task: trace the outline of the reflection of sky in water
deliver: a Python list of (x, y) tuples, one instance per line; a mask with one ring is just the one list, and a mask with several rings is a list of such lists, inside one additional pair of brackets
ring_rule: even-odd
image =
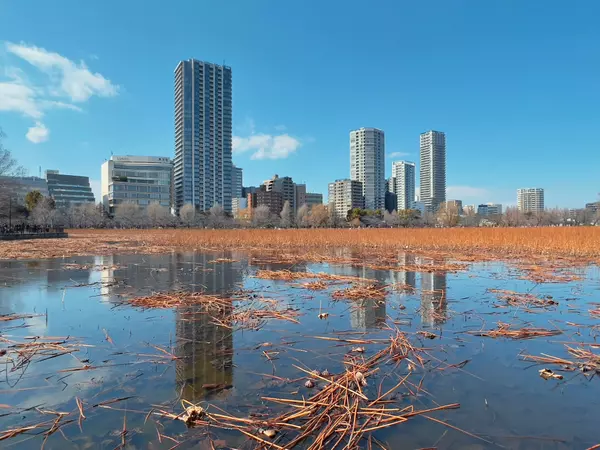
[[(552, 341), (593, 340), (585, 328), (579, 336), (565, 322), (594, 323), (587, 313), (589, 302), (598, 301), (598, 270), (590, 269), (587, 282), (534, 285), (496, 263), (482, 264), (470, 271), (455, 274), (378, 271), (362, 267), (317, 264), (295, 265), (290, 270), (318, 272), (323, 271), (415, 287), (415, 292), (395, 292), (384, 301), (333, 301), (330, 292), (347, 286), (339, 284), (326, 291), (308, 291), (290, 283), (252, 278), (255, 267), (248, 267), (243, 254), (231, 253), (216, 255), (191, 253), (143, 256), (133, 255), (0, 263), (0, 314), (48, 312), (46, 316), (0, 324), (3, 338), (19, 340), (26, 336), (69, 336), (91, 346), (73, 354), (31, 364), (14, 388), (19, 372), (0, 376), (1, 403), (23, 408), (36, 405), (68, 411), (75, 409), (74, 397), (83, 399), (90, 411), (81, 436), (77, 427), (64, 428), (66, 435), (81, 447), (93, 442), (113, 449), (121, 440), (114, 432), (122, 427), (123, 412), (92, 407), (93, 404), (119, 397), (135, 396), (114, 406), (148, 412), (152, 405), (164, 403), (169, 410), (179, 398), (212, 403), (243, 417), (255, 409), (260, 395), (311, 395), (300, 383), (286, 384), (278, 379), (299, 377), (295, 364), (334, 372), (344, 370), (340, 362), (350, 347), (317, 338), (338, 333), (384, 339), (391, 333), (384, 326), (386, 321), (410, 333), (425, 327), (442, 337), (422, 344), (430, 348), (441, 346), (434, 366), (470, 360), (463, 370), (430, 370), (423, 385), (435, 398), (422, 394), (411, 400), (419, 408), (460, 401), (462, 409), (434, 416), (511, 448), (584, 448), (595, 443), (596, 427), (590, 401), (598, 396), (598, 382), (567, 373), (564, 383), (546, 382), (537, 376), (537, 368), (517, 360), (519, 352), (565, 356), (562, 345)], [(227, 295), (242, 288), (302, 311), (301, 325), (271, 320), (259, 330), (231, 330), (215, 325), (209, 315), (196, 308), (182, 307), (171, 310), (140, 310), (118, 305), (123, 298), (176, 289)], [(437, 443), (438, 448), (488, 448), (482, 443), (421, 418), (380, 434), (394, 448), (429, 447)], [(509, 341), (478, 338), (463, 331), (493, 328), (498, 321), (552, 328), (566, 328), (570, 332), (555, 339)], [(494, 288), (554, 296), (560, 303), (556, 311), (533, 314), (506, 307), (486, 290)], [(146, 449), (148, 439), (158, 448), (155, 428), (143, 423), (145, 415), (130, 413), (127, 420), (137, 447)], [(0, 430), (35, 418), (30, 412), (0, 418)], [(45, 448), (73, 448), (62, 437), (52, 436)], [(75, 357), (100, 369), (75, 372), (58, 372), (83, 365)], [(418, 256), (400, 254), (399, 265), (420, 264)], [(186, 429), (177, 423), (166, 423), (169, 433), (186, 435)], [(89, 269), (63, 270), (65, 262), (91, 265)], [(38, 438), (19, 443), (18, 448), (40, 448)], [(544, 436), (568, 441), (518, 439), (514, 436)], [(234, 259), (234, 263), (211, 263), (216, 256)], [(175, 362), (152, 346), (160, 347), (178, 357)], [(274, 270), (290, 267), (271, 263), (263, 267)], [(340, 250), (338, 256), (352, 258), (354, 253)], [(317, 317), (321, 310), (330, 313), (325, 321)], [(578, 307), (581, 313), (567, 307), (565, 299)], [(229, 445), (241, 445), (243, 438), (235, 437)], [(406, 375), (402, 365), (395, 377)], [(269, 362), (263, 351), (273, 355)], [(398, 400), (405, 407), (410, 400)]]

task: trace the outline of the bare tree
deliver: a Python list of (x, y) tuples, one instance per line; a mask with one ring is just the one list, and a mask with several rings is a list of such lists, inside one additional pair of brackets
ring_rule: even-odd
[(130, 228), (139, 227), (142, 223), (142, 215), (140, 207), (137, 203), (129, 202), (118, 203), (115, 208), (114, 219), (117, 224), (122, 228)]
[(329, 211), (326, 205), (322, 204), (318, 205), (315, 205), (311, 208), (308, 220), (311, 227), (317, 228), (320, 227), (325, 227), (329, 224), (330, 218)]
[(444, 204), (440, 206), (437, 216), (438, 221), (442, 226), (447, 227), (454, 227), (458, 225), (460, 221), (460, 216), (458, 207), (454, 204)]
[(293, 225), (292, 224), (292, 220), (293, 214), (291, 208), (290, 203), (287, 199), (284, 204), (283, 208), (280, 214), (280, 226), (283, 228), (288, 228)]
[(145, 211), (148, 224), (154, 228), (158, 227), (162, 227), (168, 225), (169, 221), (169, 211), (167, 207), (163, 206), (158, 202), (152, 202), (147, 206)]
[(223, 207), (219, 204), (215, 204), (214, 206), (210, 208), (207, 219), (209, 227), (216, 228), (225, 228), (227, 225), (227, 216), (225, 211)]
[(179, 213), (180, 219), (185, 226), (190, 227), (196, 225), (196, 210), (195, 205), (187, 203), (181, 208)]
[(518, 227), (523, 225), (525, 221), (524, 216), (521, 211), (520, 211), (515, 207), (507, 207), (503, 215), (502, 222), (505, 226), (512, 227)]
[(384, 211), (383, 215), (383, 219), (386, 224), (391, 227), (397, 227), (400, 223), (398, 214), (396, 210), (393, 210), (391, 213), (387, 211)]
[(307, 204), (303, 204), (298, 210), (296, 214), (296, 226), (300, 227), (304, 227), (308, 226), (308, 222), (309, 208)]
[(20, 166), (18, 164), (17, 160), (13, 157), (11, 152), (3, 146), (3, 140), (5, 137), (5, 135), (0, 127), (0, 176), (22, 176), (24, 173), (24, 169)]
[(271, 211), (267, 205), (261, 205), (253, 209), (252, 216), (252, 224), (254, 227), (263, 228), (270, 227), (274, 226), (274, 222)]
[(96, 228), (100, 226), (104, 219), (101, 212), (94, 203), (84, 203), (72, 206), (67, 212), (67, 216), (69, 216), (71, 226), (82, 228)]
[(37, 204), (30, 214), (30, 219), (35, 225), (52, 227), (55, 226), (55, 219), (57, 215), (57, 212), (54, 206), (54, 202), (49, 197), (43, 197)]

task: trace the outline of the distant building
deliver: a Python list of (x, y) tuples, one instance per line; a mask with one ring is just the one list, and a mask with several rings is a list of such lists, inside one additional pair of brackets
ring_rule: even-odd
[(426, 211), (426, 207), (424, 203), (419, 201), (415, 201), (413, 206), (415, 210), (418, 210), (422, 216), (424, 215)]
[(232, 198), (238, 198), (243, 197), (242, 193), (243, 185), (243, 169), (236, 166), (232, 164)]
[(233, 199), (232, 197), (232, 212), (233, 216), (237, 218), (239, 214), (239, 211), (247, 208), (248, 207), (248, 203), (247, 198), (238, 197), (234, 197)]
[(467, 205), (463, 206), (463, 214), (467, 215), (470, 214), (476, 214), (477, 212), (475, 205)]
[(438, 209), (439, 205), (446, 200), (446, 144), (445, 133), (431, 130), (420, 135), (420, 200), (425, 204), (427, 211), (434, 212)]
[(365, 205), (364, 200), (362, 183), (354, 180), (345, 179), (343, 180), (338, 180), (328, 185), (328, 197), (330, 209), (336, 217), (345, 219), (349, 210), (355, 208), (359, 208), (363, 209)]
[(322, 205), (323, 203), (323, 194), (319, 193), (306, 193), (306, 200), (305, 204), (310, 208), (317, 205)]
[(271, 213), (278, 215), (280, 214), (283, 208), (285, 201), (282, 193), (278, 191), (272, 191), (260, 190), (255, 194), (250, 194), (256, 197), (255, 207), (263, 206), (267, 206)]
[(0, 188), (11, 193), (13, 201), (20, 204), (24, 204), (26, 195), (30, 192), (34, 191), (38, 191), (45, 197), (49, 196), (47, 181), (45, 179), (37, 177), (22, 177), (0, 176)]
[(600, 202), (594, 202), (590, 203), (586, 203), (585, 206), (585, 210), (586, 210), (593, 213), (598, 213), (599, 210), (600, 212)]
[(248, 194), (256, 193), (261, 188), (254, 186), (249, 186), (247, 187), (243, 187), (242, 190), (242, 196), (240, 197), (247, 198)]
[(304, 184), (294, 184), (295, 208), (297, 210), (305, 204), (307, 203), (307, 198), (306, 185)]
[(448, 200), (441, 204), (447, 207), (456, 208), (459, 214), (463, 214), (463, 209), (462, 200)]
[(397, 195), (397, 209), (400, 210), (412, 209), (415, 197), (415, 163), (407, 161), (397, 161), (392, 163), (392, 179), (395, 185), (391, 191)]
[(157, 203), (167, 208), (171, 208), (172, 200), (172, 194), (171, 190), (173, 167), (171, 159), (167, 157), (145, 156), (111, 156), (111, 158), (103, 163), (101, 169), (101, 188), (102, 202), (106, 211), (113, 214), (117, 205), (124, 202), (134, 203), (144, 208), (151, 203)]
[(221, 205), (227, 212), (231, 212), (232, 184), (232, 69), (226, 66), (191, 59), (179, 62), (175, 70), (175, 99), (174, 104), (175, 122), (174, 197), (175, 209), (177, 213), (184, 204), (191, 204), (201, 211), (207, 211), (216, 204)]
[(397, 196), (396, 194), (392, 192), (386, 191), (385, 194), (385, 210), (389, 212), (398, 211)]
[(60, 174), (58, 170), (46, 170), (46, 180), (48, 187), (48, 193), (54, 200), (57, 208), (65, 208), (85, 203), (94, 203), (95, 199), (89, 181), (89, 177), (81, 176)]
[(477, 212), (478, 215), (483, 217), (499, 215), (502, 215), (502, 209), (503, 209), (501, 204), (488, 203), (486, 204), (482, 204), (478, 205)]
[(385, 175), (385, 150), (384, 131), (374, 128), (362, 128), (350, 132), (350, 176), (351, 180), (360, 182), (363, 190), (364, 201), (366, 209), (380, 209), (384, 207), (385, 193), (384, 189)]
[[(291, 177), (286, 176), (284, 177), (279, 177), (276, 173), (270, 180), (266, 180), (263, 184), (266, 192), (272, 192), (270, 191), (281, 193), (284, 204), (287, 200), (290, 203), (291, 211), (295, 211), (295, 185)], [(282, 210), (280, 208), (279, 212)]]
[(526, 188), (522, 189), (517, 189), (517, 207), (519, 211), (524, 212), (531, 212), (535, 213), (544, 211), (544, 189), (540, 188)]

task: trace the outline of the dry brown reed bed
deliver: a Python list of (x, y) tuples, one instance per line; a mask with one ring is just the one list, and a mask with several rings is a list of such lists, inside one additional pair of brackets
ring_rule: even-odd
[(255, 278), (266, 279), (287, 281), (291, 281), (305, 279), (316, 279), (328, 281), (358, 282), (360, 283), (369, 282), (373, 282), (377, 280), (351, 276), (337, 275), (323, 272), (319, 273), (307, 272), (296, 272), (288, 270), (258, 270), (254, 276)]
[(370, 285), (363, 285), (353, 286), (349, 288), (335, 291), (332, 293), (332, 297), (335, 299), (361, 300), (365, 299), (382, 300), (386, 299), (387, 292), (386, 287), (372, 284)]
[[(344, 362), (345, 370), (339, 374), (330, 374), (295, 366), (306, 378), (306, 387), (313, 388), (318, 383), (323, 386), (316, 394), (306, 399), (261, 397), (265, 401), (284, 406), (287, 410), (280, 414), (258, 419), (254, 417), (247, 418), (237, 417), (213, 409), (209, 406), (206, 410), (196, 405), (187, 406), (183, 412), (177, 415), (164, 411), (153, 411), (155, 415), (184, 421), (190, 426), (202, 426), (237, 430), (255, 442), (257, 449), (293, 449), (299, 447), (315, 450), (354, 449), (362, 445), (371, 448), (376, 439), (370, 434), (378, 430), (402, 424), (417, 416), (421, 416), (474, 437), (478, 437), (430, 416), (434, 412), (460, 408), (458, 402), (419, 410), (412, 405), (401, 407), (395, 406), (394, 394), (402, 387), (413, 395), (420, 391), (422, 382), (415, 386), (409, 379), (415, 369), (424, 367), (425, 359), (418, 348), (413, 347), (405, 334), (397, 330), (385, 347), (369, 358), (362, 355), (348, 357)], [(398, 382), (392, 387), (384, 391), (381, 383), (376, 390), (374, 380), (386, 366), (397, 372), (402, 363), (407, 364), (408, 375), (398, 376)]]
[(566, 351), (574, 358), (572, 359), (567, 359), (544, 354), (538, 356), (527, 354), (521, 354), (521, 359), (525, 361), (529, 361), (542, 364), (550, 364), (562, 366), (562, 370), (569, 371), (573, 371), (578, 370), (582, 373), (590, 378), (600, 373), (600, 354), (595, 353), (585, 348), (579, 347), (575, 348), (565, 344)]
[(563, 257), (565, 261), (557, 261), (566, 265), (576, 261), (597, 262), (600, 254), (600, 227), (542, 227), (538, 228), (468, 228), (434, 229), (316, 229), (264, 230), (247, 229), (229, 230), (69, 230), (69, 239), (35, 240), (3, 243), (0, 249), (0, 259), (44, 258), (77, 255), (127, 253), (152, 253), (169, 251), (174, 249), (189, 250), (226, 250), (281, 251), (286, 249), (294, 253), (316, 251), (326, 255), (328, 250), (344, 248), (360, 252), (380, 255), (403, 251), (434, 252), (451, 256), (457, 260), (483, 260), (493, 258), (539, 258), (541, 262), (551, 258)]
[(559, 303), (550, 296), (543, 297), (539, 297), (532, 294), (514, 292), (514, 291), (495, 289), (488, 289), (488, 292), (495, 293), (499, 299), (505, 301), (510, 306), (521, 307), (529, 309), (530, 308), (545, 308), (557, 306)]
[(123, 300), (122, 304), (127, 304), (131, 306), (150, 309), (167, 309), (182, 306), (191, 306), (195, 305), (207, 307), (213, 309), (231, 308), (231, 299), (200, 293), (180, 292), (170, 292), (168, 293), (157, 293), (149, 296), (129, 298)]
[(518, 329), (513, 328), (511, 324), (500, 322), (499, 321), (496, 329), (490, 330), (470, 331), (469, 334), (486, 337), (497, 338), (508, 338), (517, 340), (526, 339), (530, 339), (538, 337), (547, 337), (562, 334), (562, 331), (558, 330), (551, 330), (543, 328), (529, 327), (525, 327)]
[(179, 292), (172, 292), (168, 293), (157, 293), (149, 296), (128, 298), (122, 299), (121, 304), (146, 309), (169, 309), (179, 307), (191, 307), (196, 308), (189, 311), (190, 320), (194, 320), (196, 314), (205, 314), (210, 316), (214, 324), (223, 327), (233, 329), (247, 329), (258, 330), (270, 319), (288, 321), (294, 323), (299, 323), (297, 319), (300, 313), (293, 309), (281, 307), (280, 301), (261, 297), (249, 297), (250, 292), (231, 298), (208, 295), (201, 293)]
[[(24, 375), (31, 363), (40, 362), (66, 355), (72, 355), (84, 347), (94, 347), (91, 345), (84, 344), (69, 336), (65, 337), (48, 336), (44, 337), (36, 336), (24, 337), (17, 341), (5, 335), (0, 337), (0, 365), (5, 367), (7, 383), (13, 388)], [(21, 316), (21, 318), (28, 318), (35, 317), (33, 314), (28, 316)], [(86, 367), (83, 363), (81, 367)]]

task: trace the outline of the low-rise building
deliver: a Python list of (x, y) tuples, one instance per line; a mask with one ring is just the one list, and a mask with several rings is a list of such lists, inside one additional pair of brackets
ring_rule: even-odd
[(47, 181), (45, 179), (37, 177), (24, 177), (2, 176), (0, 178), (0, 187), (5, 191), (10, 193), (10, 199), (15, 202), (22, 205), (24, 204), (26, 195), (30, 192), (34, 191), (38, 191), (45, 197), (49, 196)]
[(88, 177), (84, 176), (70, 175), (60, 174), (59, 170), (46, 170), (46, 180), (49, 194), (54, 200), (57, 208), (67, 208), (70, 206), (74, 206), (85, 203), (94, 203), (95, 200)]
[(478, 215), (483, 217), (499, 215), (502, 215), (502, 204), (486, 203), (488, 204), (482, 204), (478, 205), (477, 212)]
[(345, 219), (349, 210), (355, 208), (359, 208), (363, 209), (365, 204), (364, 201), (362, 183), (356, 180), (344, 179), (342, 180), (338, 180), (328, 185), (328, 197), (330, 210), (336, 217)]
[(308, 193), (308, 191), (305, 195), (305, 203), (308, 207), (312, 207), (316, 205), (320, 205), (323, 204), (323, 194), (319, 193)]
[(102, 201), (106, 211), (113, 215), (116, 206), (120, 203), (127, 202), (135, 203), (141, 207), (145, 207), (151, 203), (158, 203), (162, 206), (169, 208), (172, 204), (172, 181), (173, 165), (171, 159), (167, 157), (145, 156), (112, 156), (109, 160), (105, 161), (101, 169), (101, 187)]
[(449, 208), (455, 208), (459, 214), (463, 214), (463, 209), (462, 200), (448, 200), (440, 204), (443, 206)]

